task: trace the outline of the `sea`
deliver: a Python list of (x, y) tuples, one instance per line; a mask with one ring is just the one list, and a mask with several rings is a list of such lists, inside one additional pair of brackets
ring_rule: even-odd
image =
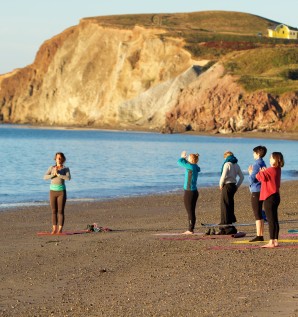
[(263, 144), (269, 150), (264, 160), (269, 167), (270, 152), (277, 151), (284, 153), (285, 165), (282, 171), (282, 180), (298, 180), (298, 141), (234, 137), (205, 136), (185, 134), (167, 134), (140, 132), (84, 129), (52, 128), (44, 128), (21, 125), (0, 124), (0, 158), (1, 174), (0, 207), (1, 211), (17, 207), (48, 204), (49, 184), (43, 177), (49, 166), (54, 165), (54, 156), (56, 152), (63, 152), (66, 157), (66, 166), (70, 168), (71, 180), (66, 182), (68, 197), (68, 201), (76, 202), (105, 200), (126, 197), (178, 192), (182, 190), (184, 178), (184, 169), (177, 165), (177, 161), (184, 150), (188, 153), (199, 153), (200, 159), (198, 165), (202, 168), (198, 180), (198, 187), (218, 186), (221, 167), (223, 163), (223, 153), (227, 150), (233, 151), (245, 176), (244, 184), (248, 184), (248, 166), (253, 164), (253, 147)]

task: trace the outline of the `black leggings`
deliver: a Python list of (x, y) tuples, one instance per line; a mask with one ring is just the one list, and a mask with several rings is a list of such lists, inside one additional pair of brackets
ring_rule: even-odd
[(234, 196), (237, 190), (237, 185), (233, 183), (229, 183), (224, 185), (221, 191), (221, 224), (231, 224), (237, 221), (234, 213)]
[(267, 219), (268, 220), (269, 230), (270, 239), (278, 239), (279, 232), (278, 211), (278, 207), (280, 203), (280, 197), (279, 193), (275, 193), (267, 198), (264, 202), (264, 207)]
[(56, 191), (50, 190), (50, 204), (52, 212), (52, 224), (55, 225), (63, 226), (64, 224), (64, 210), (66, 202), (66, 190), (60, 191)]
[(188, 216), (188, 223), (189, 221), (188, 230), (192, 232), (194, 231), (194, 229), (196, 221), (196, 216), (195, 212), (197, 200), (198, 200), (199, 194), (197, 190), (192, 191), (190, 190), (185, 190), (184, 193), (184, 203)]
[(259, 200), (260, 194), (260, 192), (252, 192), (251, 195), (251, 203), (255, 218), (255, 220), (263, 220), (262, 211), (263, 201), (261, 201)]

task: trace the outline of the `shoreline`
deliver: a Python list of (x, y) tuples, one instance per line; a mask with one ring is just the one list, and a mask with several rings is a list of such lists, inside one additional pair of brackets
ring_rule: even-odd
[[(220, 137), (243, 138), (271, 139), (283, 139), (287, 140), (298, 141), (298, 132), (274, 131), (263, 131), (265, 132), (258, 131), (236, 132), (224, 134), (209, 132), (186, 131), (181, 133), (173, 133), (175, 134), (196, 135), (201, 136)], [(138, 127), (126, 128), (124, 127), (120, 129), (115, 127), (90, 127), (68, 126), (52, 126), (33, 124), (26, 124), (4, 123), (0, 123), (0, 125), (5, 125), (18, 127), (39, 129), (60, 130), (95, 131), (118, 132), (125, 132), (148, 133), (154, 133), (163, 134), (160, 130), (156, 129), (136, 128)]]
[[(67, 200), (67, 205), (72, 205), (88, 203), (95, 203), (95, 204), (103, 202), (109, 202), (125, 199), (129, 199), (150, 197), (154, 198), (159, 196), (163, 197), (168, 196), (182, 195), (183, 191), (182, 188), (178, 190), (168, 191), (162, 192), (138, 194), (130, 196), (129, 195), (121, 196), (108, 197), (92, 198), (71, 198)], [(11, 210), (15, 212), (15, 209), (42, 207), (50, 205), (48, 200), (40, 200), (42, 201), (30, 202), (21, 202), (11, 203), (11, 205), (3, 206), (2, 207), (0, 203), (0, 212), (8, 212)], [(199, 186), (198, 188), (199, 192), (201, 190), (213, 189), (215, 190), (219, 187), (216, 185), (211, 185), (209, 186)], [(281, 184), (289, 182), (298, 182), (298, 178), (297, 180), (290, 179), (292, 180), (282, 180)], [(241, 186), (243, 188), (248, 188), (248, 184), (243, 183)]]
[[(0, 214), (1, 255), (0, 276), (2, 290), (0, 308), (0, 317), (39, 316), (125, 316), (248, 316), (296, 316), (298, 300), (298, 282), (297, 267), (298, 249), (290, 248), (298, 243), (280, 242), (288, 248), (261, 249), (243, 249), (231, 239), (200, 240), (198, 235), (187, 240), (171, 238), (166, 239), (156, 234), (184, 232), (187, 225), (186, 213), (184, 208), (182, 192), (166, 195), (152, 195), (114, 199), (107, 201), (66, 204), (65, 231), (86, 229), (87, 224), (96, 223), (114, 231), (66, 236), (37, 236), (37, 232), (51, 230), (51, 215), (49, 205), (18, 208)], [(297, 181), (286, 181), (281, 184), (281, 204), (279, 210), (281, 225), (280, 235), (286, 234), (288, 229), (298, 229), (298, 218)], [(200, 223), (217, 223), (220, 217), (219, 206), (220, 191), (216, 187), (199, 188), (196, 232), (205, 233)], [(235, 197), (236, 215), (238, 222), (254, 223), (254, 219), (250, 204), (250, 195), (247, 186), (241, 186)], [(236, 241), (246, 241), (255, 235), (255, 226), (237, 228), (247, 235)], [(265, 239), (268, 240), (268, 226), (265, 226)], [(231, 246), (237, 248), (232, 250), (223, 249)]]

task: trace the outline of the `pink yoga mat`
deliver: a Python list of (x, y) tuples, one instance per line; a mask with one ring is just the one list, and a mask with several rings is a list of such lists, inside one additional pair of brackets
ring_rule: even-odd
[(51, 234), (51, 232), (38, 232), (37, 235), (40, 236), (65, 236), (79, 234), (91, 233), (91, 231), (87, 230), (79, 230), (77, 231), (67, 231), (57, 234), (59, 233), (55, 234)]
[(298, 233), (289, 233), (287, 234), (282, 234), (279, 236), (285, 238), (288, 237), (298, 237)]
[(238, 232), (237, 234), (229, 235), (203, 235), (199, 237), (194, 237), (194, 235), (182, 235), (178, 237), (172, 237), (174, 236), (168, 237), (163, 237), (159, 239), (162, 240), (183, 240), (208, 240), (221, 239), (225, 239), (238, 238), (246, 236), (246, 233), (244, 232)]
[(268, 249), (273, 250), (271, 249), (277, 250), (287, 248), (298, 248), (298, 245), (279, 245), (278, 247), (272, 248), (261, 248), (261, 246), (251, 245), (242, 245), (240, 246), (213, 246), (208, 248), (208, 250), (237, 250), (254, 249)]

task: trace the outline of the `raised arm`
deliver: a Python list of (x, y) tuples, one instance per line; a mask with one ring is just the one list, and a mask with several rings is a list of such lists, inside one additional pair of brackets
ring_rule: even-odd
[(179, 160), (177, 162), (178, 165), (183, 167), (186, 168), (190, 165), (186, 159), (187, 155), (186, 151), (182, 151), (181, 156)]
[(190, 166), (190, 165), (185, 158), (181, 157), (182, 158), (178, 159), (177, 163), (178, 165), (183, 167), (186, 168), (189, 166)]
[(266, 182), (270, 180), (270, 176), (266, 170), (268, 169), (266, 167), (262, 167), (264, 168), (261, 168), (259, 172), (256, 174), (256, 178), (260, 181)]

